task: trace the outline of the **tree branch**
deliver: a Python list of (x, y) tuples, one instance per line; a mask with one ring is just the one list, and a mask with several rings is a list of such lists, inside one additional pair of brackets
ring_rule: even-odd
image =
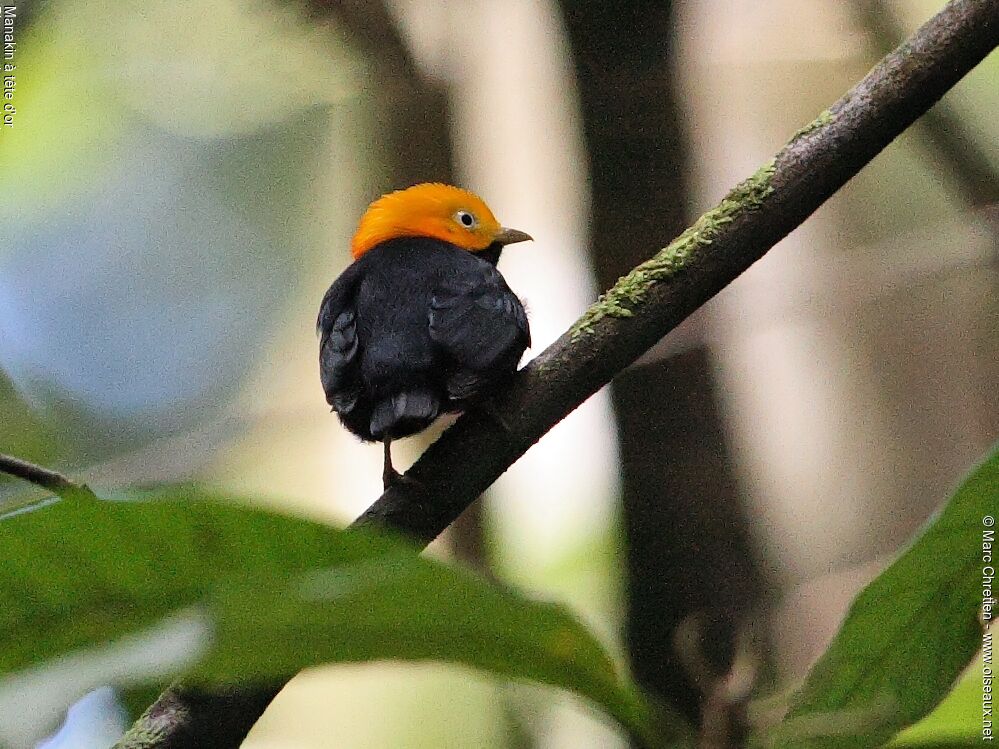
[(879, 64), (826, 112), (794, 136), (773, 160), (740, 185), (666, 248), (625, 276), (567, 332), (523, 369), (512, 386), (495, 399), (494, 409), (503, 415), (503, 426), (484, 412), (468, 413), (443, 434), (406, 474), (417, 482), (399, 483), (383, 494), (356, 522), (385, 524), (429, 543), (535, 442), (565, 416), (765, 254), (776, 243), (794, 229), (996, 47), (999, 36), (999, 4), (993, 0), (954, 0)]
[(254, 724), (283, 686), (286, 680), (269, 686), (235, 687), (208, 690), (175, 684), (165, 690), (153, 704), (142, 715), (114, 749), (225, 749), (238, 747)]
[(60, 473), (5, 454), (0, 454), (0, 472), (19, 478), (49, 491), (64, 499), (80, 499), (97, 500), (96, 495), (84, 484), (78, 484)]
[[(953, 0), (828, 110), (800, 132), (768, 163), (667, 247), (618, 282), (569, 331), (522, 370), (509, 388), (495, 399), (495, 412), (502, 414), (502, 422), (484, 410), (464, 415), (431, 446), (407, 474), (419, 484), (399, 484), (382, 495), (355, 524), (383, 524), (429, 543), (541, 436), (762, 256), (803, 221), (988, 54), (999, 41), (999, 3), (994, 0)], [(175, 688), (166, 693), (175, 706), (171, 723), (159, 722), (153, 740), (137, 741), (136, 736), (151, 734), (143, 716), (119, 747), (154, 748), (203, 745), (199, 739), (177, 744), (176, 736), (192, 736), (190, 725), (229, 724), (240, 727), (228, 736), (213, 735), (211, 745), (217, 749), (237, 748), (267, 700), (240, 699), (235, 705), (238, 716), (229, 714), (233, 704)], [(145, 715), (159, 715), (159, 700)], [(267, 698), (273, 689), (258, 693)]]
[[(999, 202), (999, 177), (975, 135), (962, 119), (954, 107), (944, 101), (924, 115), (918, 127), (929, 153), (938, 155), (951, 172), (955, 187), (971, 208), (988, 208)], [(885, 0), (852, 0), (854, 11), (870, 36), (878, 55), (889, 52), (904, 36), (904, 32)], [(999, 224), (992, 225), (999, 230)]]

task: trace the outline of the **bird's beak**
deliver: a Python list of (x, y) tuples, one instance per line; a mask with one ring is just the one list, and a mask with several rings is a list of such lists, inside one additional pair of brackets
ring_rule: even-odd
[(519, 230), (502, 227), (494, 239), (494, 242), (505, 245), (526, 241), (533, 241), (533, 238), (525, 232)]

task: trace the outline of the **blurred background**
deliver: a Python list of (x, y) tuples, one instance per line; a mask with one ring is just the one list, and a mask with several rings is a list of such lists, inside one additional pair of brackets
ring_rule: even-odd
[[(546, 0), (313, 0), (37, 0), (16, 5), (16, 113), (0, 138), (0, 450), (76, 474), (97, 488), (193, 478), (249, 494), (267, 505), (345, 525), (379, 494), (381, 450), (357, 443), (327, 410), (319, 383), (314, 319), (323, 291), (349, 262), (348, 240), (365, 205), (385, 191), (430, 179), (458, 183), (481, 194), (504, 224), (528, 230), (537, 241), (508, 250), (499, 266), (529, 308), (536, 354), (567, 328), (604, 287), (661, 247), (862, 76), (880, 56), (942, 5), (936, 0), (639, 0), (617, 4)], [(431, 551), (572, 607), (631, 661), (641, 683), (695, 717), (706, 685), (740, 654), (754, 666), (758, 694), (777, 693), (800, 677), (831, 637), (850, 599), (912, 536), (999, 434), (999, 244), (999, 60), (995, 55), (767, 257), (542, 440)], [(587, 707), (558, 692), (502, 682), (455, 667), (376, 664), (304, 672), (284, 690), (244, 744), (251, 749), (343, 747), (624, 747), (627, 742)], [(47, 747), (108, 747), (153, 690), (138, 687), (153, 666), (141, 657), (133, 667), (95, 674), (70, 667), (0, 684), (0, 744), (29, 748), (60, 728)], [(973, 716), (952, 722), (955, 739), (978, 734)], [(408, 463), (426, 444), (412, 439), (398, 454)], [(688, 651), (697, 639), (709, 644), (699, 660)], [(0, 503), (21, 487), (2, 482)]]

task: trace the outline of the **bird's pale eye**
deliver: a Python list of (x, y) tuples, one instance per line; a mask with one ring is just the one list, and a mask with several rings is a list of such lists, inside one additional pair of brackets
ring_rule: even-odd
[(468, 229), (472, 229), (476, 227), (477, 221), (474, 215), (470, 212), (461, 210), (455, 214), (455, 220), (464, 227)]

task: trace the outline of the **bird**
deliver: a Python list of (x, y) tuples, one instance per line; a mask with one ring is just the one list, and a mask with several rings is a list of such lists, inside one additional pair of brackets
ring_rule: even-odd
[(521, 357), (532, 341), (525, 307), (496, 267), (505, 246), (533, 239), (526, 232), (501, 226), (482, 198), (467, 190), (442, 183), (421, 183), (380, 196), (364, 212), (350, 244), (353, 261), (333, 283), (322, 298), (317, 323), (321, 383), (328, 403), (346, 429), (364, 441), (383, 443), (383, 485), (386, 490), (405, 479), (392, 465), (391, 442), (421, 432), (443, 414), (463, 412), (480, 403), (515, 372)]

